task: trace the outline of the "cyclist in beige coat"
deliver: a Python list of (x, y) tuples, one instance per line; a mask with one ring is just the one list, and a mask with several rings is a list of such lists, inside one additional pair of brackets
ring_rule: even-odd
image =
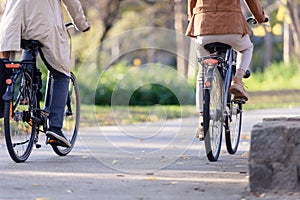
[[(53, 98), (50, 105), (49, 122), (50, 127), (46, 134), (53, 139), (61, 140), (66, 146), (70, 146), (70, 142), (66, 139), (61, 130), (63, 121), (64, 109), (66, 103), (67, 97), (70, 72), (70, 51), (68, 43), (68, 37), (64, 23), (62, 9), (62, 3), (65, 5), (74, 23), (79, 30), (84, 32), (89, 30), (90, 24), (88, 23), (83, 11), (82, 6), (79, 0), (7, 0), (5, 9), (0, 26), (0, 59), (6, 59), (13, 58), (14, 51), (20, 51), (21, 39), (32, 40), (37, 40), (44, 46), (41, 48), (43, 60), (52, 74), (54, 79), (53, 84)], [(23, 59), (28, 59), (32, 56), (26, 50), (23, 54)], [(0, 85), (3, 86), (3, 74), (0, 74), (0, 78), (2, 76)], [(1, 108), (0, 104), (0, 118), (1, 116)], [(0, 90), (0, 92), (2, 101), (2, 95)]]
[[(240, 0), (188, 0), (188, 16), (189, 24), (186, 33), (189, 37), (194, 37), (196, 42), (199, 57), (207, 56), (208, 52), (204, 49), (204, 45), (209, 43), (218, 42), (227, 44), (237, 51), (237, 70), (236, 75), (233, 79), (230, 89), (230, 91), (234, 96), (248, 100), (248, 96), (244, 88), (242, 80), (248, 67), (249, 67), (251, 61), (253, 49), (253, 45), (249, 38), (250, 30), (241, 9)], [(249, 9), (259, 23), (267, 22), (268, 18), (264, 14), (263, 9), (258, 0), (245, 0), (246, 3)], [(199, 124), (203, 123), (201, 118), (203, 109), (203, 97), (201, 85), (202, 77), (201, 70), (199, 70), (197, 88), (197, 94), (200, 96), (196, 98), (198, 110), (200, 114), (200, 119)], [(203, 140), (203, 129), (200, 124), (196, 136)]]

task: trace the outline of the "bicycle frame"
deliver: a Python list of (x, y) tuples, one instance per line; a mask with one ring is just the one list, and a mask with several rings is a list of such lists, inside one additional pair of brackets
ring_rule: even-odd
[[(45, 96), (45, 101), (44, 105), (45, 109), (41, 109), (41, 102), (43, 97), (41, 92), (42, 84), (41, 73), (37, 66), (36, 62), (38, 53), (42, 54), (41, 50), (42, 44), (36, 40), (21, 40), (21, 48), (26, 51), (22, 61), (4, 61), (5, 69), (8, 74), (6, 81), (6, 90), (3, 96), (4, 101), (4, 128), (6, 145), (11, 158), (17, 163), (26, 161), (30, 155), (34, 144), (38, 148), (42, 147), (38, 143), (40, 131), (45, 133), (48, 129), (49, 110), (52, 97), (53, 77), (51, 72), (48, 72), (47, 89)], [(59, 141), (54, 140), (50, 141), (51, 138), (46, 137), (46, 144), (50, 144), (55, 153), (60, 156), (64, 156), (70, 153), (75, 143), (78, 132), (80, 117), (80, 98), (79, 89), (75, 75), (71, 73), (69, 79), (67, 103), (64, 108), (63, 130), (65, 137), (69, 140), (71, 144), (70, 146), (66, 146)], [(41, 55), (42, 59), (48, 68), (48, 64)]]
[(203, 70), (204, 78), (203, 89), (206, 90), (211, 90), (212, 86), (212, 82), (214, 78), (215, 70), (219, 70), (221, 74), (222, 78), (223, 86), (222, 90), (224, 91), (223, 94), (222, 105), (225, 106), (225, 102), (230, 103), (231, 102), (226, 102), (231, 99), (227, 96), (232, 94), (229, 93), (229, 86), (230, 88), (232, 78), (235, 72), (233, 68), (232, 69), (233, 55), (233, 49), (228, 49), (225, 56), (221, 55), (212, 55), (205, 57), (201, 58), (200, 62), (203, 64)]
[(225, 62), (226, 60), (225, 66), (226, 64), (224, 71), (223, 69), (225, 76), (223, 79), (224, 83), (224, 102), (228, 103), (227, 104), (227, 105), (231, 103), (230, 101), (231, 99), (231, 92), (230, 94), (229, 90), (233, 76), (235, 75), (235, 68), (233, 68), (233, 58), (234, 50), (232, 49), (228, 49), (230, 50), (227, 50), (226, 58)]
[[(214, 42), (203, 45), (204, 49), (211, 54), (206, 57), (199, 58), (199, 62), (201, 63), (202, 69), (199, 73), (197, 83), (197, 97), (196, 102), (204, 103), (199, 105), (200, 110), (199, 123), (199, 127), (196, 132), (203, 130), (205, 147), (207, 156), (210, 161), (217, 161), (220, 154), (222, 139), (222, 133), (224, 129), (225, 131), (226, 145), (228, 153), (233, 154), (237, 151), (240, 137), (242, 120), (242, 106), (248, 100), (244, 97), (234, 96), (230, 93), (231, 82), (236, 72), (236, 53), (229, 44), (218, 42)], [(251, 73), (247, 70), (243, 78), (248, 78)], [(203, 89), (202, 95), (200, 95), (201, 89)], [(203, 99), (198, 98), (203, 96)], [(203, 109), (200, 108), (203, 104)]]

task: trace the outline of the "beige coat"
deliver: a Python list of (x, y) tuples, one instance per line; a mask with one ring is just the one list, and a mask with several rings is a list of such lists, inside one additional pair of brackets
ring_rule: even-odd
[[(186, 35), (193, 37), (201, 35), (212, 35), (235, 34), (249, 34), (250, 30), (241, 9), (240, 0), (188, 0), (188, 15), (190, 22), (186, 32)], [(264, 13), (262, 7), (259, 2), (259, 0), (245, 0), (249, 9), (252, 13), (259, 23), (264, 23), (265, 19)]]
[(48, 63), (55, 69), (67, 75), (70, 75), (70, 59), (69, 57), (70, 53), (67, 34), (63, 19), (62, 8), (62, 2), (64, 3), (77, 28), (82, 31), (88, 28), (89, 25), (83, 12), (81, 4), (79, 0), (8, 0), (0, 25), (0, 51), (20, 51), (20, 43), (21, 39), (31, 39), (40, 41), (43, 44), (42, 51)]

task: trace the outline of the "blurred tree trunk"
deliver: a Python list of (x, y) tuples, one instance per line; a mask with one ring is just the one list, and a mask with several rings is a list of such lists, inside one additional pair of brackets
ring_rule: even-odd
[(103, 26), (103, 30), (102, 34), (100, 38), (100, 44), (98, 48), (97, 63), (99, 70), (101, 67), (100, 61), (101, 56), (102, 46), (101, 45), (106, 37), (108, 33), (113, 26), (113, 25), (119, 15), (120, 2), (123, 0), (104, 0), (106, 1), (101, 0), (101, 3), (97, 3), (99, 4), (101, 8), (99, 9), (102, 16)]
[(264, 38), (265, 45), (265, 49), (264, 64), (265, 68), (271, 65), (272, 55), (273, 44), (272, 39), (273, 39), (272, 37), (272, 33), (266, 30), (266, 34)]
[[(146, 56), (147, 63), (154, 63), (155, 51), (155, 49), (147, 49), (146, 52), (147, 55)], [(148, 16), (148, 21), (147, 25), (150, 27), (154, 27), (155, 26), (154, 21), (155, 16), (155, 12), (151, 12)], [(149, 35), (147, 39), (149, 44), (153, 44), (154, 46), (155, 40), (152, 35)]]
[(185, 38), (184, 34), (185, 32), (185, 24), (187, 23), (186, 10), (186, 0), (174, 0), (174, 19), (176, 35), (177, 53), (177, 69), (179, 73), (184, 75), (186, 78), (188, 74), (188, 55), (189, 49), (186, 49)]
[(287, 3), (287, 9), (291, 19), (291, 29), (293, 33), (293, 37), (295, 48), (294, 50), (296, 55), (298, 66), (299, 72), (300, 74), (300, 28), (299, 9), (299, 5), (297, 0), (288, 0)]
[(287, 66), (289, 64), (291, 60), (292, 51), (292, 47), (291, 30), (290, 25), (286, 22), (284, 22), (283, 39), (284, 40), (283, 45), (283, 56), (284, 62)]
[[(271, 65), (272, 56), (273, 44), (273, 40), (272, 42), (273, 38), (271, 37), (273, 37), (271, 32), (270, 31), (266, 26), (265, 28), (266, 34), (264, 38), (265, 45), (265, 49), (264, 64), (265, 68)], [(269, 5), (271, 4), (271, 0), (267, 0), (266, 4)]]

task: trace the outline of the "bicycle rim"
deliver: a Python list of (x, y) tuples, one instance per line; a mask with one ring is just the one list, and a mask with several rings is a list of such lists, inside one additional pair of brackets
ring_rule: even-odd
[(66, 138), (70, 141), (71, 145), (71, 147), (67, 147), (55, 146), (53, 145), (52, 147), (54, 151), (57, 155), (64, 156), (70, 153), (73, 148), (76, 141), (79, 127), (80, 115), (80, 99), (79, 88), (77, 83), (76, 78), (72, 72), (69, 87), (69, 94), (65, 111), (63, 126), (63, 132)]
[(204, 124), (205, 146), (207, 157), (210, 161), (217, 161), (220, 153), (221, 147), (222, 138), (223, 122), (223, 112), (222, 99), (223, 93), (221, 80), (221, 76), (218, 70), (215, 70), (214, 79), (213, 78), (212, 89), (204, 91), (204, 120), (203, 118)]
[[(12, 100), (5, 102), (4, 115), (4, 124), (5, 138), (8, 151), (11, 158), (16, 162), (22, 162), (26, 161), (31, 153), (34, 141), (36, 131), (34, 123), (31, 119), (32, 108), (30, 108), (31, 101), (32, 99), (31, 95), (32, 91), (32, 80), (30, 76), (26, 73), (21, 73), (14, 84)], [(32, 104), (36, 107), (36, 102)]]
[(226, 145), (228, 153), (233, 154), (235, 154), (237, 150), (239, 144), (241, 128), (242, 120), (242, 106), (241, 104), (237, 104), (233, 102), (231, 102), (231, 103), (228, 115), (226, 118), (226, 132), (225, 136), (226, 140)]

